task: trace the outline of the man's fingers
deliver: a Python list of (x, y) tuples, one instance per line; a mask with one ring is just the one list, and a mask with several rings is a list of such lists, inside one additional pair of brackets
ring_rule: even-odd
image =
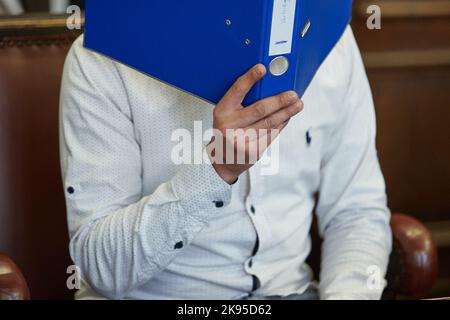
[(266, 73), (266, 69), (264, 65), (258, 64), (251, 69), (245, 74), (238, 79), (224, 96), (221, 102), (225, 107), (241, 107), (242, 103), (249, 92), (256, 83), (264, 77)]
[(265, 129), (267, 130), (276, 129), (288, 122), (291, 118), (299, 113), (303, 110), (303, 101), (299, 100), (293, 104), (278, 111), (264, 118), (250, 126), (247, 128), (250, 128), (258, 130)]
[(244, 109), (239, 111), (237, 118), (238, 125), (244, 127), (250, 126), (250, 125), (268, 117), (284, 108), (292, 105), (300, 101), (298, 96), (295, 91), (289, 91), (278, 95), (261, 100), (250, 106)]

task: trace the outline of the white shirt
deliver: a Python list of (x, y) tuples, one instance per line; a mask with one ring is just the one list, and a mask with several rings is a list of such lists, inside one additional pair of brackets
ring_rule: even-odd
[(18, 15), (24, 13), (24, 10), (22, 5), (20, 1), (18, 0), (0, 0), (0, 14)]
[[(352, 32), (349, 27), (320, 69), (304, 97), (305, 111), (290, 122), (278, 139), (280, 151), (279, 172), (274, 175), (261, 175), (262, 164), (258, 164), (231, 186), (220, 178), (209, 163), (175, 165), (170, 156), (177, 143), (170, 138), (175, 129), (183, 128), (194, 131), (194, 121), (202, 121), (204, 130), (211, 128), (213, 105), (83, 48), (83, 37), (75, 42), (66, 60), (61, 96), (61, 157), (71, 239), (70, 250), (74, 262), (81, 270), (84, 282), (77, 298), (150, 299), (238, 299), (252, 294), (266, 296), (302, 293), (312, 281), (310, 269), (305, 263), (311, 247), (309, 234), (314, 208), (318, 218), (320, 233), (324, 237), (320, 291), (321, 299), (378, 299), (381, 295), (391, 246), (390, 215), (386, 205), (385, 187), (375, 148), (375, 116), (371, 93), (361, 58)], [(370, 271), (379, 270), (379, 285), (370, 285)]]
[[(23, 14), (24, 12), (23, 6), (19, 0), (0, 0), (0, 14), (6, 14), (4, 13), (15, 15)], [(70, 4), (70, 0), (49, 0), (50, 13), (55, 14), (61, 14), (66, 13), (67, 9)]]
[(49, 9), (50, 13), (55, 14), (63, 14), (67, 12), (67, 9), (70, 5), (70, 0), (49, 0)]

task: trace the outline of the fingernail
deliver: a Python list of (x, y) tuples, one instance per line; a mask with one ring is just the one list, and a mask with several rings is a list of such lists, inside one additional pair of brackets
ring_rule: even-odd
[(299, 102), (295, 103), (292, 107), (292, 110), (297, 113), (299, 113), (300, 112), (302, 108), (301, 106), (301, 102)]
[(259, 65), (258, 64), (255, 68), (255, 71), (258, 76), (262, 76), (263, 74), (263, 68)]
[(294, 101), (298, 99), (298, 96), (296, 92), (294, 91), (290, 91), (288, 94), (288, 96), (290, 101)]

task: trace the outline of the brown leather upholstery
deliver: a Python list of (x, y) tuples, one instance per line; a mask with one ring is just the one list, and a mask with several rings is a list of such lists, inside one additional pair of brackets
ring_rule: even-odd
[[(427, 294), (435, 283), (438, 272), (438, 262), (437, 249), (433, 241), (431, 234), (423, 224), (414, 218), (404, 214), (399, 214), (393, 213), (391, 221), (391, 225), (393, 236), (393, 251), (390, 258), (387, 275), (388, 285), (383, 295), (383, 299), (390, 300), (397, 298), (398, 296), (417, 297)], [(312, 268), (317, 279), (319, 279), (320, 267), (320, 249), (322, 241), (319, 237), (316, 223), (314, 223), (311, 230), (312, 238), (312, 251), (308, 261)]]
[(69, 47), (68, 43), (45, 45), (25, 45), (18, 43), (10, 46), (0, 41), (0, 222), (0, 251), (12, 257), (21, 267), (31, 290), (31, 296), (36, 299), (59, 298), (68, 298), (72, 295), (66, 288), (66, 268), (71, 264), (68, 254), (68, 237), (58, 151), (58, 95), (63, 62)]
[(400, 266), (398, 289), (399, 294), (417, 296), (427, 293), (431, 289), (437, 278), (438, 272), (438, 259), (437, 250), (430, 233), (417, 219), (403, 214), (398, 214), (393, 216), (391, 224), (392, 226), (395, 247), (399, 256)]
[(20, 270), (10, 258), (0, 254), (0, 300), (26, 300), (30, 298), (29, 290), (26, 282)]

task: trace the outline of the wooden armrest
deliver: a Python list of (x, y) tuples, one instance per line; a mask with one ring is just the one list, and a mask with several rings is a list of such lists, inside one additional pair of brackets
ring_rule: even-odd
[(26, 282), (20, 270), (12, 260), (8, 257), (0, 254), (0, 300), (26, 300), (30, 299), (30, 295), (28, 287)]
[(410, 216), (402, 214), (393, 214), (391, 224), (393, 234), (394, 246), (390, 261), (389, 269), (387, 278), (389, 283), (388, 288), (386, 289), (384, 297), (389, 299), (394, 297), (398, 294), (406, 296), (416, 297), (428, 293), (435, 283), (438, 273), (438, 254), (430, 232), (420, 221)]

